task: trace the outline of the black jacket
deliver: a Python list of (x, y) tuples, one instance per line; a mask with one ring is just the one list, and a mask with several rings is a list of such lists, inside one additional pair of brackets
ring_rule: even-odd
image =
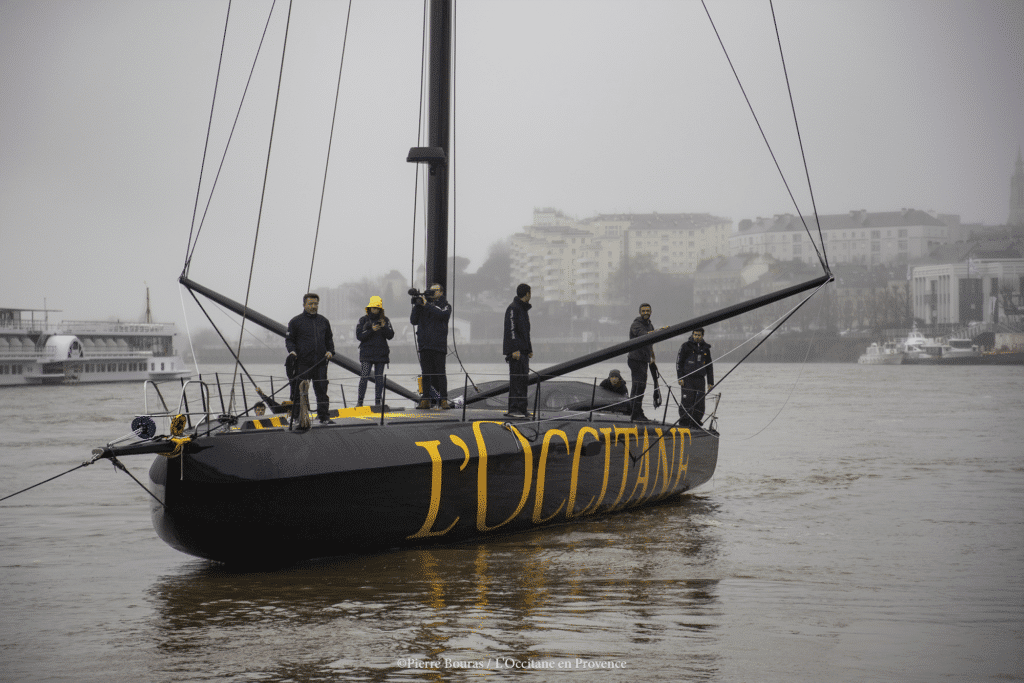
[(304, 366), (311, 366), (322, 360), (328, 351), (334, 354), (335, 350), (330, 323), (325, 317), (319, 314), (310, 315), (304, 312), (289, 320), (286, 338), (286, 347), (289, 353), (296, 353), (298, 362)]
[(617, 387), (613, 386), (609, 378), (605, 378), (599, 385), (599, 388), (621, 395), (628, 395), (628, 388), (625, 381), (620, 381)]
[(417, 337), (420, 350), (447, 352), (447, 343), (448, 325), (452, 312), (452, 308), (443, 295), (432, 301), (427, 301), (425, 305), (414, 305), (410, 315), (410, 323), (417, 326)]
[(705, 377), (709, 385), (714, 383), (714, 379), (712, 359), (710, 351), (710, 345), (703, 341), (697, 342), (692, 337), (681, 345), (677, 357), (676, 366), (677, 380), (689, 375), (684, 381), (684, 386), (691, 388), (703, 388)]
[[(639, 316), (635, 318), (630, 327), (629, 334), (630, 339), (645, 335), (654, 330), (654, 325), (649, 319), (645, 321)], [(650, 363), (653, 349), (653, 345), (649, 344), (633, 350), (628, 353), (627, 359), (631, 361), (646, 363)]]
[[(381, 362), (388, 363), (390, 351), (388, 341), (394, 337), (394, 331), (390, 320), (382, 314), (380, 319), (365, 315), (360, 318), (356, 327), (356, 337), (359, 342), (359, 361), (364, 362)], [(383, 321), (385, 326), (374, 332), (373, 325), (379, 321)]]
[(530, 336), (530, 322), (528, 312), (532, 306), (528, 303), (523, 302), (520, 298), (514, 298), (506, 310), (504, 318), (503, 353), (507, 361), (516, 350), (527, 354), (532, 353), (532, 346)]

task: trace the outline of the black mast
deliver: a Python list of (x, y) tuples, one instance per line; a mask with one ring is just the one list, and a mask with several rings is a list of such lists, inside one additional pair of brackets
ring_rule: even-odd
[(450, 127), (451, 38), (451, 0), (430, 0), (429, 56), (428, 147), (417, 147), (410, 150), (407, 161), (429, 164), (426, 263), (426, 286), (438, 282), (447, 292), (448, 228), (448, 190)]

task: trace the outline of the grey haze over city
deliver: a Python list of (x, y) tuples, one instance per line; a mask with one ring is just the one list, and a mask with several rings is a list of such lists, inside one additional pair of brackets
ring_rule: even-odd
[[(457, 3), (453, 216), (456, 254), (470, 259), (470, 273), (483, 264), (489, 245), (529, 225), (535, 207), (552, 207), (579, 218), (605, 213), (710, 213), (733, 221), (795, 211), (699, 1), (528, 0), (476, 2)], [(177, 277), (181, 272), (194, 211), (227, 8), (227, 2), (8, 0), (0, 4), (0, 119), (0, 306), (59, 309), (61, 319), (139, 318), (148, 284), (157, 320), (185, 321)], [(412, 267), (415, 167), (404, 159), (417, 140), (423, 8), (421, 1), (353, 1), (322, 215), (320, 199), (348, 2), (294, 2), (265, 196), (261, 192), (286, 11), (277, 8), (208, 211), (205, 207), (271, 2), (234, 2), (195, 225), (203, 224), (190, 271), (192, 279), (244, 301), (252, 263), (251, 306), (281, 321), (298, 312), (310, 278), (314, 289)], [(774, 7), (819, 214), (916, 208), (960, 215), (963, 221), (1002, 225), (1007, 219), (1009, 181), (1024, 134), (1024, 4), (1018, 1), (776, 1)], [(768, 2), (707, 0), (706, 4), (803, 214), (812, 212)], [(190, 325), (205, 324), (193, 304), (185, 302)], [(423, 255), (421, 217), (417, 222), (416, 261)]]

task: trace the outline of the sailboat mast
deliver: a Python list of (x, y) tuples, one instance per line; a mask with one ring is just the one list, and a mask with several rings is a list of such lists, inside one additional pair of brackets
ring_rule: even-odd
[(429, 167), (427, 198), (426, 286), (439, 282), (447, 292), (448, 230), (448, 205), (450, 122), (452, 7), (451, 0), (430, 0), (429, 20), (428, 148), (411, 148), (407, 161), (427, 163)]

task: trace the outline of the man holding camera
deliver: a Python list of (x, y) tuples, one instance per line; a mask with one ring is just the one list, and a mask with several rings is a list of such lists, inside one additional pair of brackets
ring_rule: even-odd
[(444, 288), (438, 283), (433, 283), (425, 293), (413, 296), (410, 323), (417, 326), (417, 337), (422, 379), (422, 398), (418, 409), (429, 409), (434, 403), (444, 409), (449, 409), (447, 397), (447, 382), (445, 366), (447, 347), (448, 326), (452, 311), (452, 307), (444, 297)]

